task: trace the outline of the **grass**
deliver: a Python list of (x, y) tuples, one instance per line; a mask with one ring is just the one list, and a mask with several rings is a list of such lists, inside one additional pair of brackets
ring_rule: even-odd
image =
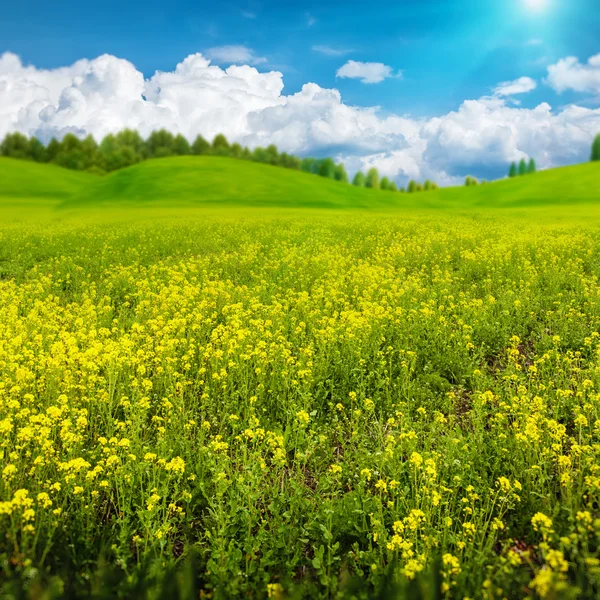
[[(194, 190), (225, 186), (234, 161), (190, 159), (190, 165), (221, 165), (221, 175), (193, 171), (180, 159), (155, 161), (103, 178), (48, 182), (54, 197), (34, 195), (22, 177), (22, 194), (54, 209), (41, 218), (1, 224), (0, 235), (0, 596), (26, 598), (82, 597), (189, 598), (597, 598), (600, 591), (600, 230), (585, 184), (544, 214), (534, 199), (543, 190), (560, 189), (559, 177), (576, 174), (591, 184), (599, 170), (588, 165), (472, 189), (419, 196), (426, 210), (347, 210), (362, 198), (388, 198), (388, 193), (354, 189), (298, 173), (251, 164), (258, 203), (244, 208), (225, 193), (198, 208)], [(308, 182), (333, 211), (304, 200), (283, 175)], [(267, 185), (290, 185), (288, 197), (273, 196)], [(449, 210), (441, 210), (435, 198), (447, 197)], [(119, 193), (132, 201), (122, 210)]]
[(600, 193), (600, 168), (597, 163), (592, 163), (550, 170), (531, 175), (470, 188), (458, 187), (418, 194), (400, 194), (354, 187), (300, 172), (250, 162), (218, 157), (179, 157), (148, 161), (103, 177), (69, 171), (53, 166), (0, 158), (0, 180), (4, 182), (0, 195), (0, 207), (58, 208), (70, 210), (148, 208), (158, 209), (231, 206), (235, 208), (290, 208), (347, 210), (354, 209), (412, 211), (416, 209), (484, 212), (489, 209), (499, 209), (516, 214), (534, 210), (559, 214), (566, 209), (595, 214)]

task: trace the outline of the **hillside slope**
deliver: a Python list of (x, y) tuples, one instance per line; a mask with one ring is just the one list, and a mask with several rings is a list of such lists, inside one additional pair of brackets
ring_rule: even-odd
[(540, 172), (534, 175), (496, 182), (476, 187), (454, 187), (426, 193), (404, 194), (359, 188), (301, 172), (228, 158), (210, 157), (178, 157), (148, 161), (103, 177), (71, 171), (56, 166), (4, 158), (0, 158), (0, 207), (25, 214), (57, 208), (81, 210), (144, 206), (158, 208), (213, 206), (346, 209), (357, 208), (380, 210), (444, 209), (462, 211), (480, 211), (488, 208), (525, 210), (537, 208), (561, 213), (566, 209), (600, 213), (600, 163), (591, 163)]
[(177, 206), (220, 205), (326, 208), (370, 208), (374, 209), (415, 208), (451, 208), (462, 210), (489, 208), (522, 208), (553, 205), (570, 205), (594, 202), (600, 203), (600, 163), (592, 163), (544, 171), (531, 175), (468, 188), (462, 186), (424, 193), (404, 194), (359, 188), (301, 172), (266, 165), (226, 158), (210, 157), (179, 157), (148, 161), (96, 180), (86, 194), (72, 200), (68, 205), (127, 204), (142, 204), (165, 207)]
[[(236, 159), (215, 157), (178, 157), (147, 161), (99, 179), (80, 201), (89, 206), (108, 203), (172, 206), (219, 205), (230, 204), (248, 206), (306, 207), (347, 208), (377, 206), (393, 200), (391, 194), (358, 188), (298, 171)], [(81, 204), (78, 200), (74, 199), (69, 205)]]
[(0, 157), (0, 206), (25, 204), (30, 206), (41, 205), (55, 205), (77, 195), (83, 193), (99, 180), (98, 176), (87, 173), (73, 171), (53, 165), (37, 163), (30, 161)]

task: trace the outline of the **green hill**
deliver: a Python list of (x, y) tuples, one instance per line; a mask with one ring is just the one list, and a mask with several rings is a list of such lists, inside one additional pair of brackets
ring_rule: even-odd
[(98, 177), (91, 174), (72, 171), (53, 165), (34, 163), (36, 162), (0, 157), (0, 207), (6, 209), (41, 210), (54, 208), (59, 204), (84, 192), (98, 182)]
[[(391, 193), (362, 189), (306, 173), (274, 166), (222, 157), (177, 157), (150, 160), (99, 179), (80, 202), (89, 205), (110, 203), (163, 206), (221, 205), (325, 208), (340, 208), (382, 206), (395, 199)], [(81, 204), (76, 198), (69, 205)]]
[(577, 205), (589, 213), (593, 202), (600, 208), (600, 163), (591, 163), (540, 172), (536, 174), (474, 187), (454, 187), (426, 193), (404, 194), (359, 188), (297, 171), (228, 158), (210, 157), (179, 157), (151, 160), (103, 177), (71, 171), (54, 166), (4, 158), (0, 158), (0, 207), (23, 213), (62, 209), (99, 209), (142, 206), (160, 208), (206, 206), (324, 208), (340, 209), (367, 208), (376, 210), (449, 209), (461, 211), (481, 210), (486, 208), (509, 209), (554, 208), (561, 212), (568, 206), (570, 211)]

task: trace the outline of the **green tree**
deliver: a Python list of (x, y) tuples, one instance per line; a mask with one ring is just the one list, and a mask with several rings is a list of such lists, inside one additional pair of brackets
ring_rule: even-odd
[(536, 172), (537, 170), (536, 161), (532, 158), (530, 158), (530, 160), (528, 164), (527, 171), (528, 174), (532, 174)]
[(53, 137), (50, 141), (46, 147), (46, 162), (50, 162), (54, 161), (61, 149), (61, 145), (56, 138)]
[(471, 176), (467, 176), (465, 180), (465, 186), (475, 186), (479, 184), (478, 180), (475, 178)]
[(591, 161), (600, 161), (600, 134), (598, 134), (595, 138), (593, 143), (592, 146)]
[(133, 155), (137, 157), (135, 162), (138, 162), (147, 158), (149, 153), (145, 141), (137, 131), (129, 129), (123, 129), (114, 136), (116, 144), (120, 147), (129, 147), (132, 151)]
[(421, 192), (423, 191), (423, 187), (422, 184), (418, 183), (417, 182), (415, 191), (417, 192)]
[(358, 171), (355, 175), (352, 182), (353, 185), (359, 187), (365, 187), (365, 178), (364, 174), (360, 171)]
[(173, 145), (172, 150), (174, 155), (182, 156), (183, 155), (191, 155), (191, 149), (190, 145), (188, 141), (182, 134), (178, 134), (173, 141)]
[(349, 181), (347, 173), (343, 164), (341, 162), (340, 164), (336, 166), (335, 171), (334, 178), (338, 181), (342, 182), (343, 183), (348, 183)]
[(24, 135), (18, 132), (6, 135), (6, 136), (0, 145), (0, 155), (3, 156), (21, 159), (31, 159), (30, 150), (30, 140)]
[(241, 145), (238, 143), (234, 143), (231, 147), (231, 156), (234, 158), (241, 158), (243, 153), (243, 149)]
[(436, 182), (432, 182), (431, 188), (434, 192), (434, 190), (438, 190), (439, 188), (438, 184)]
[(523, 176), (527, 174), (527, 164), (524, 158), (519, 163), (518, 170), (518, 174), (519, 176)]
[(272, 165), (278, 165), (280, 161), (279, 152), (277, 146), (272, 144), (266, 148), (267, 158), (267, 162)]
[(319, 170), (318, 174), (323, 177), (334, 179), (336, 172), (336, 166), (334, 161), (330, 158), (326, 158), (320, 161)]
[(389, 188), (389, 191), (396, 192), (398, 192), (398, 188), (395, 182), (392, 181)]
[(142, 160), (146, 152), (145, 147), (145, 143), (141, 137), (136, 138), (137, 133), (125, 130), (115, 135), (109, 134), (101, 141), (99, 148), (99, 154), (102, 158), (102, 163), (97, 160), (97, 164), (109, 172), (135, 164)]
[(516, 177), (518, 173), (517, 166), (515, 162), (513, 162), (510, 167), (509, 172), (509, 177), (512, 178)]
[(72, 132), (65, 135), (60, 143), (60, 149), (56, 156), (54, 157), (53, 162), (63, 167), (75, 170), (85, 170), (87, 167), (88, 159), (82, 147), (82, 142)]
[(288, 168), (290, 168), (296, 170), (300, 170), (301, 166), (301, 161), (299, 157), (293, 155), (289, 157)]
[(210, 153), (211, 146), (207, 140), (202, 136), (198, 135), (195, 139), (191, 147), (191, 150), (194, 155), (205, 155)]
[(147, 139), (146, 143), (148, 150), (149, 158), (155, 158), (172, 156), (174, 153), (174, 138), (172, 134), (164, 129), (153, 131)]
[(430, 180), (428, 178), (424, 183), (424, 191), (429, 191), (432, 189), (432, 185)]
[(316, 161), (314, 158), (306, 157), (302, 159), (301, 164), (301, 170), (308, 173), (314, 173), (315, 171), (315, 165)]
[(381, 179), (380, 184), (380, 189), (386, 191), (388, 191), (390, 187), (390, 183), (391, 183), (388, 177), (386, 176), (385, 176)]
[(30, 139), (29, 148), (29, 154), (32, 159), (37, 162), (46, 162), (47, 158), (47, 153), (46, 148), (41, 141), (35, 137)]
[(410, 180), (407, 189), (408, 193), (415, 193), (417, 190), (417, 184), (414, 180)]
[(218, 134), (214, 139), (212, 145), (212, 150), (215, 155), (222, 156), (226, 156), (230, 154), (230, 146), (228, 141), (224, 135)]
[(256, 162), (263, 163), (267, 163), (269, 158), (265, 148), (263, 148), (259, 146), (254, 149), (252, 153), (252, 160)]
[(379, 189), (380, 185), (379, 174), (376, 168), (371, 168), (368, 172), (366, 176), (365, 183), (365, 187), (375, 189)]

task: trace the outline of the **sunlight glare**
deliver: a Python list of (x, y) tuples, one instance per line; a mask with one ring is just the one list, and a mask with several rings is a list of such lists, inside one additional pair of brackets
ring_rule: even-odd
[(548, 0), (524, 0), (525, 6), (531, 11), (539, 12), (545, 9), (548, 4)]

